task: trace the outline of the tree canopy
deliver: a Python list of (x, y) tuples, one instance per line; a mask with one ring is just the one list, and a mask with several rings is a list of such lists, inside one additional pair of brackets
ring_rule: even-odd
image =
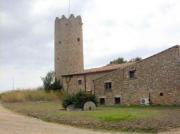
[(46, 91), (55, 90), (61, 90), (62, 89), (62, 85), (59, 79), (58, 81), (55, 77), (55, 75), (54, 71), (51, 71), (47, 73), (45, 77), (42, 78), (44, 88)]
[(143, 59), (140, 57), (133, 58), (129, 60), (126, 60), (122, 57), (118, 57), (120, 58), (115, 59), (109, 62), (111, 63), (108, 64), (112, 65), (110, 64), (121, 64), (129, 62), (134, 62), (141, 61)]

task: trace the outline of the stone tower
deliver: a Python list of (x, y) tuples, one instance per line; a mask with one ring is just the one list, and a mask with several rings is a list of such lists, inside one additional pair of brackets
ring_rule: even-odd
[(74, 15), (72, 13), (69, 18), (66, 18), (64, 15), (60, 18), (56, 17), (55, 24), (55, 37), (54, 41), (55, 45), (55, 74), (57, 79), (61, 79), (61, 75), (69, 74), (81, 72), (84, 70), (83, 53), (83, 42), (82, 25), (82, 21), (80, 16), (74, 17)]

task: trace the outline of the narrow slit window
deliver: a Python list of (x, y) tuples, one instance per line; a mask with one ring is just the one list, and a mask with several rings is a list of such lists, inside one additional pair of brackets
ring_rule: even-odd
[(165, 95), (161, 92), (160, 95), (161, 96)]
[(78, 36), (77, 41), (80, 42), (80, 38)]

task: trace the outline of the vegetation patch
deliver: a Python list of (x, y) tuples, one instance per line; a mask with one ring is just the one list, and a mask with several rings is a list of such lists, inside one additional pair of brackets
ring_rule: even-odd
[(47, 73), (46, 76), (41, 78), (43, 83), (44, 90), (47, 91), (58, 91), (62, 90), (62, 85), (61, 81), (56, 79), (55, 76), (55, 72), (53, 71), (51, 71)]
[(34, 101), (51, 101), (60, 100), (62, 98), (63, 94), (62, 92), (58, 91), (51, 91), (47, 92), (43, 90), (15, 90), (17, 91), (12, 91), (0, 94), (0, 100), (3, 102), (17, 102)]
[(53, 101), (45, 102), (34, 102), (26, 102), (6, 103), (2, 103), (5, 107), (10, 109), (16, 112), (22, 113), (22, 114), (38, 118), (47, 121), (76, 126), (78, 127), (82, 127), (96, 129), (103, 129), (117, 131), (142, 131), (156, 133), (163, 130), (168, 130), (169, 128), (180, 127), (180, 107), (178, 106), (121, 106), (107, 106), (99, 107), (94, 111), (72, 111), (70, 112), (63, 109), (60, 101), (52, 102)]
[(97, 99), (95, 95), (84, 93), (86, 92), (79, 91), (81, 92), (75, 93), (77, 94), (67, 95), (63, 98), (62, 105), (64, 108), (67, 108), (68, 105), (74, 105), (76, 109), (77, 108), (83, 108), (84, 104), (88, 101), (92, 101), (93, 102), (97, 105)]

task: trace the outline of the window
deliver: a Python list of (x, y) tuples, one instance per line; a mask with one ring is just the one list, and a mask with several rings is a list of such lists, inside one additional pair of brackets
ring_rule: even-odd
[(129, 71), (129, 78), (135, 78), (135, 74), (136, 70), (133, 70)]
[(59, 41), (59, 45), (60, 44), (63, 42)]
[(82, 80), (78, 80), (78, 85), (82, 85)]
[(78, 36), (77, 41), (80, 42), (80, 38)]
[(100, 105), (104, 105), (105, 103), (105, 98), (100, 98), (99, 103), (100, 101)]
[(104, 85), (105, 90), (111, 90), (112, 88), (112, 82), (105, 82)]
[(160, 95), (161, 96), (165, 95), (161, 92)]
[(121, 102), (120, 97), (114, 97), (114, 103), (116, 104), (120, 104)]

